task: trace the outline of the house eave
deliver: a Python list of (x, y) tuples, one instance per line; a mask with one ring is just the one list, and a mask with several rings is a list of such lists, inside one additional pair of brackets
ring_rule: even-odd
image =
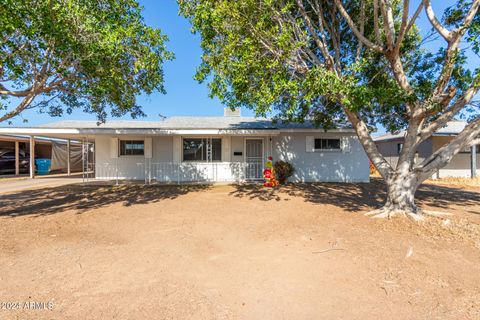
[(278, 130), (283, 133), (303, 133), (324, 132), (345, 133), (355, 133), (355, 130), (351, 128), (346, 128), (330, 129), (326, 130), (321, 128), (282, 128)]
[(0, 134), (5, 135), (21, 135), (36, 136), (59, 137), (83, 137), (99, 135), (167, 135), (165, 136), (174, 135), (243, 135), (247, 136), (258, 135), (278, 135), (280, 130), (264, 129), (169, 129), (147, 128), (136, 129), (134, 128), (101, 128), (97, 129), (87, 128), (0, 128)]
[(15, 135), (38, 136), (65, 138), (73, 138), (86, 137), (98, 135), (144, 135), (151, 136), (192, 135), (228, 135), (251, 136), (267, 135), (274, 136), (282, 133), (307, 132), (344, 132), (353, 133), (352, 129), (343, 128), (330, 130), (304, 128), (268, 129), (179, 129), (143, 128), (65, 128), (27, 127), (18, 127), (14, 128), (4, 127), (0, 129), (0, 135)]
[[(374, 142), (382, 142), (395, 141), (399, 141), (404, 140), (405, 137), (403, 136), (396, 136), (394, 137), (379, 138), (375, 139), (374, 137)], [(458, 133), (452, 133), (444, 132), (446, 133), (441, 132), (443, 133), (435, 133), (430, 136), (433, 137), (453, 137), (458, 135)]]

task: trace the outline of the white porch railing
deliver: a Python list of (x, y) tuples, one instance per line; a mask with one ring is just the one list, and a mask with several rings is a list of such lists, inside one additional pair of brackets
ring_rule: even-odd
[(95, 166), (95, 177), (99, 179), (113, 180), (117, 179), (121, 179), (144, 180), (147, 176), (145, 170), (145, 163), (141, 162), (133, 163), (119, 163), (113, 162), (111, 163), (97, 163)]
[(249, 180), (257, 180), (262, 178), (261, 174), (263, 170), (263, 163), (257, 162), (253, 163), (235, 162), (184, 162), (178, 163), (168, 162), (152, 163), (148, 162), (128, 163), (104, 163), (96, 164), (96, 179), (117, 180), (127, 179), (134, 180), (144, 180), (147, 182), (153, 181), (169, 183), (200, 182), (239, 182)]

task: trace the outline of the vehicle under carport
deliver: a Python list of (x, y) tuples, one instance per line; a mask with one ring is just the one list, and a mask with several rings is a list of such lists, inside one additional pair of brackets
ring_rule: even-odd
[[(34, 159), (47, 159), (51, 161), (50, 170), (51, 173), (65, 173), (69, 174), (73, 172), (82, 172), (82, 145), (80, 142), (67, 140), (43, 138), (44, 137), (35, 137), (33, 143)], [(0, 135), (0, 176), (13, 175), (17, 176), (30, 173), (30, 154), (32, 149), (29, 136), (13, 135)]]

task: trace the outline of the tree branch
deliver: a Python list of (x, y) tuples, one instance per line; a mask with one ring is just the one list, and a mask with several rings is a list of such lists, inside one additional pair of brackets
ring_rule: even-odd
[[(341, 35), (340, 37), (339, 23), (337, 17), (337, 8), (335, 5), (331, 6), (330, 7), (329, 13), (332, 21), (332, 25), (330, 29), (331, 36), (333, 48), (334, 48), (336, 61), (338, 61), (337, 66), (338, 73), (340, 74), (342, 73), (341, 58), (340, 41)], [(324, 25), (327, 29), (328, 25), (324, 20)]]
[(406, 33), (408, 21), (409, 9), (409, 0), (404, 0), (403, 3), (403, 11), (402, 20), (399, 33), (397, 39), (395, 46), (396, 50), (398, 51), (400, 50), (400, 46)]
[(303, 5), (302, 0), (296, 0), (298, 8), (299, 6), (300, 13), (305, 22), (310, 33), (312, 35), (317, 46), (321, 51), (326, 61), (328, 61), (332, 68), (334, 67), (335, 63), (333, 59), (329, 53), (326, 45), (318, 35), (314, 27), (314, 25), (307, 13)]
[(36, 96), (37, 96), (33, 91), (30, 95), (26, 96), (18, 106), (13, 110), (7, 113), (0, 117), (0, 123), (4, 121), (12, 118), (16, 116), (26, 109), (33, 101)]
[(447, 42), (451, 42), (451, 32), (448, 31), (440, 22), (436, 17), (430, 2), (430, 0), (422, 0), (425, 7), (425, 11), (427, 16), (429, 20), (432, 25), (437, 31)]
[[(278, 19), (280, 24), (281, 18), (286, 19), (287, 22), (290, 22), (291, 26), (293, 29), (296, 39), (294, 39), (295, 41), (300, 42), (305, 42), (306, 38), (306, 37), (303, 31), (298, 25), (295, 19), (292, 15), (287, 13), (282, 17), (280, 13), (276, 12), (279, 16)], [(307, 46), (303, 46), (301, 50), (310, 62), (311, 64), (319, 66), (323, 66), (325, 64), (320, 61), (320, 60), (316, 54)]]
[(392, 173), (393, 170), (391, 166), (385, 159), (378, 149), (370, 134), (368, 128), (362, 119), (355, 113), (351, 111), (346, 108), (343, 108), (349, 120), (352, 124), (356, 132), (363, 147), (368, 155), (370, 159), (384, 179), (388, 179)]
[(422, 180), (429, 178), (437, 169), (442, 167), (449, 163), (453, 156), (467, 146), (471, 146), (472, 142), (477, 141), (478, 137), (480, 134), (480, 115), (475, 120), (470, 123), (454, 138), (451, 141), (440, 148), (429, 157), (425, 159), (422, 163), (418, 164), (414, 169), (416, 172), (421, 173)]
[(473, 85), (467, 90), (444, 112), (434, 121), (430, 123), (427, 127), (420, 131), (418, 139), (418, 143), (422, 142), (432, 135), (437, 131), (448, 123), (448, 121), (452, 120), (454, 116), (460, 112), (475, 96), (480, 90), (480, 85)]
[[(400, 58), (399, 46), (395, 48), (395, 33), (392, 9), (391, 4), (388, 0), (381, 0), (381, 9), (384, 22), (384, 28), (387, 38), (387, 45), (388, 49), (384, 53), (390, 64), (396, 80), (399, 85), (402, 89), (408, 93), (412, 93), (413, 90), (405, 73), (402, 62)], [(407, 110), (411, 116), (414, 110), (407, 104)], [(408, 0), (407, 3), (408, 8)], [(408, 18), (408, 11), (407, 16)]]
[(381, 45), (382, 41), (381, 40), (381, 36), (379, 27), (378, 14), (378, 0), (373, 0), (374, 27), (375, 36), (377, 45)]
[(25, 97), (27, 96), (31, 93), (32, 87), (31, 85), (29, 88), (22, 90), (10, 90), (4, 86), (5, 85), (0, 84), (0, 95), (4, 96), (21, 97)]
[(360, 41), (366, 46), (375, 51), (382, 53), (384, 52), (383, 48), (373, 43), (369, 40), (358, 30), (353, 21), (349, 15), (344, 8), (340, 0), (335, 0), (335, 3), (342, 16), (343, 16), (350, 28), (358, 39)]
[[(425, 103), (427, 107), (431, 103), (439, 100), (440, 96), (444, 94), (444, 91), (450, 80), (453, 71), (455, 66), (455, 58), (457, 54), (458, 48), (461, 40), (466, 31), (471, 24), (475, 15), (479, 8), (480, 0), (475, 0), (470, 8), (468, 13), (463, 22), (459, 27), (448, 34), (448, 47), (445, 54), (445, 59), (442, 70), (440, 74), (435, 87), (430, 98)], [(429, 0), (424, 0), (425, 5), (430, 4)]]
[(314, 11), (317, 16), (318, 23), (318, 27), (320, 32), (322, 42), (326, 45), (327, 41), (325, 34), (326, 29), (331, 35), (332, 44), (335, 52), (335, 60), (328, 51), (328, 46), (327, 51), (330, 60), (333, 62), (339, 75), (341, 73), (340, 58), (340, 54), (338, 44), (335, 37), (334, 28), (329, 28), (328, 24), (325, 22), (324, 15), (321, 4), (316, 0), (312, 4), (312, 0), (307, 0), (312, 7)]
[(423, 2), (420, 2), (420, 3), (410, 21), (408, 21), (409, 5), (409, 0), (404, 0), (403, 9), (402, 23), (400, 29), (395, 46), (396, 50), (399, 51), (401, 46), (401, 44), (405, 37), (411, 29), (422, 10), (423, 6)]
[[(417, 9), (412, 17), (409, 22), (404, 34), (407, 35), (410, 30), (413, 26), (415, 22), (422, 10), (423, 6), (423, 2), (421, 2), (417, 8)], [(403, 39), (402, 40), (403, 42)]]
[(456, 32), (463, 30), (463, 34), (466, 30), (466, 28), (468, 28), (473, 21), (473, 20), (475, 17), (480, 5), (480, 0), (475, 0), (472, 4), (467, 15), (464, 20), (463, 24), (457, 29), (456, 28)]
[(479, 138), (472, 140), (471, 143), (468, 144), (468, 147), (473, 147), (471, 146), (479, 145), (480, 143), (480, 138)]
[(29, 87), (25, 89), (21, 90), (11, 90), (7, 88), (2, 84), (0, 82), (0, 95), (6, 96), (19, 97), (25, 97), (29, 96), (33, 91), (38, 94), (38, 92), (46, 82), (48, 78), (47, 72), (50, 64), (50, 57), (53, 51), (53, 48), (49, 48), (45, 51), (43, 59), (45, 61), (39, 71), (33, 74), (33, 84)]
[(395, 42), (395, 32), (393, 16), (391, 5), (391, 3), (387, 0), (380, 0), (380, 7), (383, 19), (384, 31), (385, 29), (387, 43), (387, 47), (391, 50), (393, 50)]
[[(365, 0), (361, 0), (360, 3), (360, 32), (362, 36), (364, 36), (365, 16)], [(363, 43), (360, 41), (359, 41), (357, 49), (356, 59), (357, 63), (360, 59), (362, 50)]]
[(412, 108), (415, 110), (410, 118), (408, 122), (408, 128), (404, 137), (403, 146), (401, 150), (397, 164), (396, 170), (399, 172), (404, 172), (409, 171), (414, 162), (415, 158), (415, 154), (418, 146), (417, 139), (417, 135), (425, 120), (425, 119), (420, 109), (416, 108)]

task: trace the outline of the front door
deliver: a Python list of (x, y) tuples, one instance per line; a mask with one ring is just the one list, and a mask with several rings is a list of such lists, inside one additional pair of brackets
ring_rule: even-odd
[(245, 150), (246, 172), (246, 180), (255, 180), (262, 179), (263, 175), (262, 173), (263, 169), (263, 139), (246, 139), (245, 144)]

